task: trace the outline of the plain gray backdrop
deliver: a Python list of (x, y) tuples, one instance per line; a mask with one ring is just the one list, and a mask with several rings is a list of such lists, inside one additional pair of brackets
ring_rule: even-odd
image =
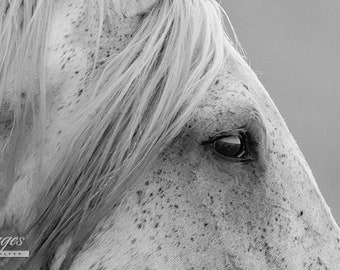
[(285, 120), (292, 134), (297, 141), (309, 164), (317, 181), (322, 193), (331, 209), (336, 220), (340, 225), (340, 89), (340, 0), (288, 0), (284, 1), (274, 0), (222, 0), (221, 3), (229, 16), (253, 69), (270, 94)]

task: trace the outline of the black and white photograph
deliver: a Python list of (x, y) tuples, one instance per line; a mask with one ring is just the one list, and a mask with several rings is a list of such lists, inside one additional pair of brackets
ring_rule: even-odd
[(340, 2), (335, 0), (242, 1), (232, 0), (0, 0), (0, 270), (340, 270), (340, 142)]

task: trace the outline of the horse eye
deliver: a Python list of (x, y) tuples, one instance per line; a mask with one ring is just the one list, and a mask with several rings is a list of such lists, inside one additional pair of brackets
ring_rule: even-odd
[(245, 141), (241, 134), (238, 135), (233, 135), (225, 136), (215, 140), (212, 142), (212, 146), (215, 152), (219, 155), (225, 158), (233, 159), (246, 160), (248, 155), (246, 149)]

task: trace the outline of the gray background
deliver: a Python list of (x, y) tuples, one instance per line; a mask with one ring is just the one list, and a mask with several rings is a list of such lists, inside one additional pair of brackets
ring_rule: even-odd
[(221, 3), (227, 12), (231, 20), (250, 62), (252, 67), (272, 97), (303, 152), (314, 174), (322, 193), (331, 209), (335, 218), (340, 226), (340, 125), (339, 121), (340, 109), (340, 0), (288, 0), (284, 1), (272, 0), (222, 0)]

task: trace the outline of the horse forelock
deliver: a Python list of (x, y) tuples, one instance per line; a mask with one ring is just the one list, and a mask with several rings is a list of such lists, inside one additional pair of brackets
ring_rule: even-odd
[[(223, 26), (223, 19), (220, 6), (213, 1), (181, 1), (165, 0), (159, 2), (143, 19), (143, 23), (125, 49), (113, 57), (105, 60), (105, 66), (99, 77), (89, 75), (89, 78), (98, 78), (92, 99), (84, 109), (73, 117), (77, 120), (72, 128), (72, 135), (55, 158), (55, 165), (45, 178), (46, 187), (44, 192), (39, 195), (33, 208), (36, 218), (27, 233), (32, 244), (32, 257), (21, 267), (26, 267), (37, 258), (43, 258), (41, 263), (45, 268), (49, 268), (58, 247), (70, 238), (72, 243), (62, 267), (68, 268), (79, 251), (98, 223), (113, 211), (114, 205), (118, 204), (124, 193), (152, 163), (158, 155), (181, 131), (223, 67), (230, 44)], [(15, 27), (14, 19), (2, 22), (1, 36), (6, 38), (0, 48), (0, 52), (7, 52), (0, 60), (2, 75), (5, 83), (1, 85), (1, 94), (5, 91), (10, 79), (6, 78), (10, 66), (8, 58), (13, 54), (17, 57), (14, 66), (23, 66), (33, 54), (38, 64), (39, 96), (39, 118), (42, 134), (46, 109), (46, 93), (47, 85), (45, 72), (47, 32), (50, 24), (49, 15), (54, 8), (53, 1), (23, 1), (28, 8), (36, 5), (36, 11), (32, 13), (21, 30)], [(111, 17), (108, 1), (94, 0), (99, 14), (98, 33), (107, 17)], [(22, 117), (21, 100), (16, 98), (17, 118)], [(21, 76), (14, 83), (18, 92), (23, 82)], [(34, 95), (27, 92), (28, 104), (33, 103)], [(43, 29), (42, 36), (29, 37), (33, 33)], [(8, 8), (0, 4), (0, 9), (3, 13)], [(23, 47), (26, 53), (18, 53)], [(22, 3), (14, 0), (10, 3)], [(20, 125), (13, 133), (21, 129)], [(14, 31), (21, 31), (20, 35)], [(97, 48), (100, 42), (98, 38)]]

